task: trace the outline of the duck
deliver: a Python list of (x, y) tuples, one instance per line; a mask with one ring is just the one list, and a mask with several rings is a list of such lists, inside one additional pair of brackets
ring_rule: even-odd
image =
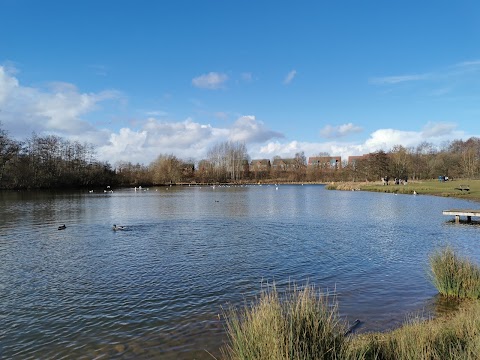
[(66, 225), (64, 224), (60, 226), (59, 225), (58, 230), (62, 230), (66, 229)]
[(113, 224), (113, 230), (115, 231), (120, 230), (124, 230), (127, 228), (124, 226)]

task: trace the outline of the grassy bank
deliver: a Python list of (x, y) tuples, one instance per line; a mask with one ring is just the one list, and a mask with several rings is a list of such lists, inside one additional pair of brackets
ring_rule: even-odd
[[(448, 315), (425, 321), (418, 317), (414, 317), (398, 329), (383, 333), (349, 334), (348, 327), (339, 317), (336, 300), (315, 290), (312, 285), (280, 294), (275, 287), (263, 292), (256, 301), (240, 310), (231, 309), (225, 313), (229, 343), (222, 351), (224, 358), (233, 360), (248, 359), (379, 359), (389, 360), (404, 359), (480, 359), (480, 301), (476, 300), (463, 301), (459, 311)], [(470, 262), (457, 256), (451, 249), (447, 248), (434, 253), (430, 258), (432, 281), (442, 295), (479, 299), (480, 289), (480, 269)]]
[(480, 359), (480, 302), (466, 302), (460, 310), (448, 317), (438, 318), (426, 321), (416, 318), (410, 320), (400, 328), (389, 332), (381, 333), (371, 333), (354, 336), (348, 343), (344, 359), (374, 359), (395, 360), (399, 359), (418, 360), (434, 359), (443, 360), (451, 359), (466, 360)]
[[(390, 185), (384, 185), (380, 182), (347, 182), (331, 183), (326, 186), (327, 189), (344, 190), (358, 190), (380, 192), (384, 192), (404, 194), (413, 194), (415, 192), (420, 195), (430, 195), (452, 197), (480, 201), (480, 180), (468, 180), (464, 179), (455, 181), (439, 182), (438, 180), (422, 181), (409, 181), (407, 185), (395, 185), (390, 182)], [(469, 185), (469, 191), (462, 191), (457, 189), (462, 185)]]

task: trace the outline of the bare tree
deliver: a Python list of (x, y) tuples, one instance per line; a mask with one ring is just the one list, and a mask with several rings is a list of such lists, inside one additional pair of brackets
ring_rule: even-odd
[(408, 151), (406, 148), (400, 145), (395, 145), (390, 152), (391, 167), (390, 172), (391, 170), (392, 175), (397, 176), (396, 177), (404, 179), (408, 175), (410, 158)]
[(230, 141), (214, 145), (208, 152), (207, 155), (209, 161), (213, 169), (216, 181), (222, 182), (227, 180), (236, 181), (243, 178), (244, 172), (245, 160), (248, 160), (248, 155), (246, 147), (244, 143)]
[(183, 162), (181, 161), (173, 155), (160, 155), (150, 166), (152, 174), (154, 184), (168, 184), (180, 182), (182, 174), (182, 166)]
[(0, 128), (0, 185), (1, 183), (8, 163), (12, 161), (19, 153), (21, 146), (21, 144), (9, 138), (7, 132)]

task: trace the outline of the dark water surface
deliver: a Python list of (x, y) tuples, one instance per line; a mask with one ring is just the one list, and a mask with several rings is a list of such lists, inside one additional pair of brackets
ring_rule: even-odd
[[(480, 261), (480, 226), (453, 225), (442, 214), (443, 209), (479, 207), (474, 203), (451, 198), (360, 192), (326, 191), (323, 186), (265, 186), (160, 188), (136, 192), (132, 189), (116, 190), (112, 193), (0, 192), (0, 358), (43, 359), (77, 358), (174, 359), (212, 359), (205, 349), (216, 356), (225, 339), (222, 320), (218, 316), (228, 304), (241, 305), (258, 294), (263, 283), (275, 281), (279, 288), (291, 282), (304, 283), (308, 280), (319, 288), (337, 292), (341, 316), (351, 321), (362, 319), (361, 331), (390, 329), (401, 324), (409, 314), (434, 312), (445, 308), (428, 279), (428, 257), (435, 248), (449, 244), (475, 261)], [(112, 231), (112, 224), (127, 225), (126, 231)], [(56, 230), (60, 224), (66, 224), (66, 230)]]

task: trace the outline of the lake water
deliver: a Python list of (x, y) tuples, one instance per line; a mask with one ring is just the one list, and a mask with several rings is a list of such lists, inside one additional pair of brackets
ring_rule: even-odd
[[(50, 193), (46, 192), (0, 192), (0, 358), (36, 359), (40, 358), (211, 359), (207, 351), (217, 356), (225, 339), (223, 323), (219, 314), (230, 304), (238, 306), (258, 295), (263, 284), (275, 282), (280, 289), (292, 281), (303, 285), (307, 280), (318, 288), (336, 292), (341, 316), (352, 322), (357, 318), (363, 321), (359, 331), (382, 330), (398, 327), (411, 313), (429, 314), (443, 308), (442, 302), (428, 279), (428, 256), (438, 247), (449, 244), (475, 261), (480, 261), (480, 227), (475, 225), (453, 225), (441, 211), (450, 208), (477, 208), (478, 204), (452, 198), (361, 192), (327, 191), (320, 185), (280, 185), (278, 189), (267, 185), (238, 187), (187, 187), (153, 188), (146, 191), (115, 189), (113, 193), (93, 192)], [(126, 225), (126, 231), (112, 231), (112, 224)], [(65, 230), (56, 230), (62, 224), (67, 225)]]

